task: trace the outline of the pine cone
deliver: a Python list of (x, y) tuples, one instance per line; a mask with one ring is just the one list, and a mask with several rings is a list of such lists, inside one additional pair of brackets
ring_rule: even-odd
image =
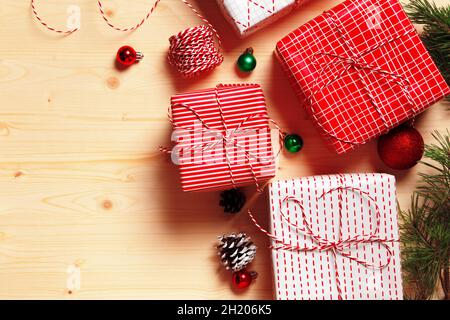
[(241, 210), (245, 203), (246, 199), (245, 194), (239, 189), (231, 189), (229, 190), (223, 191), (220, 195), (221, 199), (219, 203), (220, 206), (224, 207), (224, 212), (231, 213), (237, 213)]
[(219, 237), (220, 242), (217, 247), (218, 253), (220, 257), (222, 263), (226, 268), (227, 270), (231, 269), (235, 272), (243, 269), (255, 258), (257, 247), (245, 233), (241, 233), (237, 234), (233, 233), (232, 234)]

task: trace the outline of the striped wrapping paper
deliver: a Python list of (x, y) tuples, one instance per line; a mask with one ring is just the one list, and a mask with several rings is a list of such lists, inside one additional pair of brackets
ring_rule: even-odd
[(292, 11), (297, 7), (310, 0), (217, 0), (220, 7), (229, 21), (239, 33), (241, 37), (246, 36), (271, 23)]
[[(334, 257), (331, 250), (302, 252), (285, 250), (272, 250), (276, 295), (277, 299), (287, 300), (302, 299), (320, 299), (333, 300), (338, 299), (338, 281), (340, 284), (341, 298), (345, 300), (390, 299), (403, 299), (402, 286), (397, 215), (395, 177), (385, 174), (347, 174), (343, 175), (317, 176), (286, 180), (274, 181), (269, 186), (271, 221), (271, 233), (293, 246), (312, 247), (319, 245), (312, 237), (298, 230), (282, 219), (281, 209), (293, 224), (304, 226), (303, 219), (307, 219), (314, 233), (323, 238), (338, 242), (340, 229), (342, 240), (374, 232), (377, 237), (396, 241), (384, 242), (390, 247), (392, 254), (390, 261), (384, 269), (374, 269), (360, 264), (339, 253)], [(371, 264), (384, 263), (388, 257), (386, 249), (378, 242), (371, 243), (359, 243), (351, 248), (344, 249), (344, 253), (349, 253)], [(367, 198), (356, 192), (348, 190), (341, 191), (341, 211), (339, 211), (339, 192), (331, 192), (322, 197), (323, 193), (339, 186), (357, 188), (374, 198), (374, 203), (369, 202)], [(300, 206), (293, 202), (283, 202), (286, 196), (293, 197), (303, 204), (304, 218)], [(376, 212), (380, 213), (378, 233), (374, 231), (376, 224)]]
[(420, 39), (398, 0), (348, 0), (310, 21), (288, 35), (277, 44), (276, 53), (291, 82), (320, 131), (339, 155), (375, 138), (424, 111), (431, 105), (450, 93), (449, 88)]
[[(172, 121), (175, 128), (182, 129), (178, 134), (176, 149), (182, 159), (179, 165), (181, 184), (184, 191), (219, 190), (245, 185), (258, 184), (275, 176), (275, 164), (272, 146), (266, 103), (261, 87), (255, 84), (243, 84), (241, 85), (220, 85), (215, 88), (174, 95), (171, 100)], [(229, 137), (226, 143), (219, 142), (212, 148), (212, 142), (224, 136)]]

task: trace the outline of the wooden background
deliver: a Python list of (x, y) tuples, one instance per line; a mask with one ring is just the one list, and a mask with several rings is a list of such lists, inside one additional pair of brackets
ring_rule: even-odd
[[(81, 30), (70, 36), (60, 36), (44, 30), (31, 15), (29, 0), (0, 0), (0, 268), (0, 298), (68, 298), (132, 298), (273, 299), (271, 265), (267, 240), (252, 226), (246, 214), (231, 217), (223, 214), (218, 206), (219, 193), (189, 194), (180, 191), (177, 168), (158, 152), (159, 145), (169, 145), (170, 127), (166, 114), (170, 96), (175, 93), (214, 86), (218, 83), (255, 82), (262, 85), (267, 97), (270, 115), (289, 132), (297, 132), (305, 138), (305, 149), (298, 155), (281, 155), (278, 178), (342, 172), (387, 172), (397, 175), (399, 202), (406, 209), (421, 166), (405, 172), (395, 172), (388, 169), (378, 159), (374, 141), (344, 156), (336, 156), (327, 149), (303, 111), (273, 55), (275, 42), (296, 27), (341, 1), (316, 0), (270, 27), (244, 40), (238, 40), (213, 0), (192, 1), (216, 26), (224, 39), (225, 63), (209, 76), (194, 80), (181, 80), (166, 62), (168, 37), (188, 27), (200, 24), (198, 19), (180, 0), (163, 0), (152, 18), (138, 31), (124, 34), (113, 30), (103, 23), (94, 0), (55, 0), (38, 2), (42, 15), (55, 26), (65, 26), (67, 5), (74, 4), (81, 6)], [(243, 293), (231, 289), (230, 274), (220, 267), (213, 246), (217, 235), (235, 231), (247, 231), (260, 248), (252, 268), (261, 274), (256, 283)], [(106, 11), (117, 24), (126, 26), (138, 22), (152, 1), (105, 0)], [(431, 130), (449, 128), (448, 104), (439, 103), (417, 119), (417, 127), (429, 143)], [(115, 51), (123, 44), (130, 44), (147, 55), (143, 61), (125, 71), (117, 71), (114, 66)], [(248, 78), (241, 78), (235, 71), (235, 59), (248, 46), (253, 46), (259, 65)], [(76, 265), (81, 269), (81, 290), (67, 291), (68, 267)], [(266, 198), (252, 199), (258, 215), (265, 223), (267, 215)], [(246, 191), (249, 198), (255, 191), (250, 186)], [(449, 4), (449, 0), (437, 0), (437, 4)]]

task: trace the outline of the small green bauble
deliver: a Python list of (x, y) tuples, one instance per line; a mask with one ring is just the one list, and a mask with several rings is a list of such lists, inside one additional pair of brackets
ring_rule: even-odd
[(255, 57), (253, 54), (253, 50), (252, 48), (248, 48), (239, 58), (237, 62), (237, 64), (240, 70), (244, 72), (249, 72), (253, 71), (256, 67), (257, 62)]
[(289, 134), (288, 136), (287, 134), (284, 140), (284, 143), (287, 150), (292, 153), (296, 153), (300, 151), (303, 147), (304, 143), (303, 144), (303, 140), (299, 135), (293, 134)]

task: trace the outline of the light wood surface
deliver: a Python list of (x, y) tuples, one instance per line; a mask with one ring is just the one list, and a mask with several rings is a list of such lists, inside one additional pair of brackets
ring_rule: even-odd
[[(417, 170), (424, 170), (423, 165), (406, 172), (390, 171), (379, 161), (373, 142), (343, 156), (337, 156), (327, 149), (297, 100), (273, 54), (276, 41), (296, 27), (341, 1), (316, 0), (270, 27), (244, 40), (237, 39), (213, 0), (192, 1), (217, 27), (224, 39), (225, 63), (207, 77), (195, 80), (182, 80), (165, 61), (169, 36), (201, 22), (180, 0), (163, 0), (153, 16), (142, 28), (132, 33), (120, 33), (109, 28), (101, 18), (95, 0), (67, 0), (38, 1), (40, 11), (52, 25), (65, 26), (67, 5), (74, 4), (81, 6), (81, 31), (66, 37), (47, 32), (31, 15), (29, 0), (0, 0), (0, 250), (0, 299), (26, 298), (87, 299), (95, 298), (273, 299), (271, 264), (266, 238), (253, 227), (246, 214), (231, 217), (223, 214), (218, 206), (219, 192), (189, 194), (181, 192), (177, 168), (158, 152), (159, 145), (169, 145), (171, 129), (166, 114), (170, 96), (175, 93), (214, 86), (218, 83), (254, 82), (261, 84), (267, 97), (270, 115), (289, 132), (298, 132), (305, 140), (305, 149), (298, 155), (282, 155), (278, 172), (279, 178), (343, 172), (388, 172), (396, 175), (398, 182), (398, 198), (403, 208), (408, 207), (410, 194), (417, 182)], [(260, 248), (252, 268), (261, 275), (251, 289), (237, 293), (231, 287), (230, 274), (220, 267), (213, 246), (217, 235), (235, 231), (247, 231)], [(124, 26), (137, 22), (153, 1), (135, 1), (116, 0), (104, 2), (113, 21)], [(417, 119), (417, 126), (427, 142), (431, 141), (430, 131), (449, 127), (448, 105), (440, 102)], [(115, 70), (114, 58), (117, 48), (128, 43), (145, 54), (144, 60), (125, 71)], [(235, 72), (235, 59), (249, 45), (255, 49), (259, 67), (248, 77), (243, 79)], [(81, 288), (70, 293), (67, 289), (68, 269), (72, 265), (81, 269)], [(263, 196), (253, 200), (252, 205), (263, 223), (267, 222), (267, 198)], [(246, 189), (248, 197), (256, 192), (252, 186)], [(437, 0), (437, 4), (448, 4), (450, 0)]]

